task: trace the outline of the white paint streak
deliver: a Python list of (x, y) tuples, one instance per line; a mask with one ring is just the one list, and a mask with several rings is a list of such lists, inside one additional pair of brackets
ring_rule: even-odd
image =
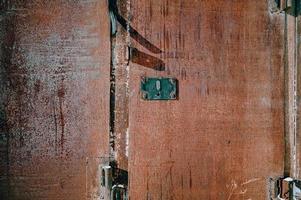
[[(131, 1), (129, 0), (127, 0), (127, 19), (128, 17), (127, 23), (128, 21), (127, 26), (127, 28), (126, 43), (129, 48), (131, 46), (130, 31), (130, 21), (131, 5)], [(129, 84), (130, 76), (129, 78), (130, 72), (130, 68), (129, 61), (126, 66), (126, 86), (127, 96), (129, 93)], [(126, 51), (127, 53), (127, 60), (129, 60), (129, 56), (130, 56), (128, 51)]]
[(126, 133), (126, 142), (125, 153), (126, 157), (128, 157), (129, 145), (129, 128), (127, 128)]
[(240, 185), (245, 185), (258, 181), (262, 179), (260, 178), (254, 178), (249, 180), (248, 180), (245, 182)]
[(269, 97), (265, 96), (263, 96), (262, 98), (261, 96), (260, 102), (261, 100), (261, 105), (265, 107), (271, 108), (272, 104), (270, 95)]
[[(130, 32), (130, 21), (131, 5), (131, 1), (129, 0), (127, 0), (127, 19), (128, 17), (127, 29), (126, 42), (128, 47), (132, 46), (131, 45)], [(129, 62), (128, 62), (126, 66), (126, 93), (128, 100), (130, 96), (129, 93), (130, 89), (129, 91), (130, 72), (130, 67)], [(128, 159), (129, 153), (129, 126), (126, 131), (126, 139), (125, 154)], [(126, 51), (127, 53), (127, 60), (129, 61), (129, 58), (130, 56), (128, 51)]]
[[(251, 179), (250, 179), (240, 184), (237, 184), (235, 180), (232, 180), (230, 185), (227, 185), (228, 189), (230, 187), (229, 195), (227, 199), (228, 200), (230, 200), (233, 196), (234, 195), (242, 195), (242, 198), (245, 199), (244, 197), (248, 190), (248, 189), (244, 187), (247, 185), (253, 183), (257, 181), (259, 181), (262, 179), (260, 178), (253, 178)], [(251, 198), (246, 199), (249, 200), (251, 200)]]
[(228, 197), (227, 200), (230, 200), (233, 195), (235, 190), (236, 190), (237, 186), (237, 183), (233, 180), (232, 180), (230, 188), (230, 192)]

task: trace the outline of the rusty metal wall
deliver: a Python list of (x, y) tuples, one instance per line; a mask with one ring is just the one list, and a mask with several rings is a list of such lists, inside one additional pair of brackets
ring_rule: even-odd
[[(107, 199), (99, 188), (99, 165), (108, 163), (110, 154), (109, 139), (110, 59), (115, 59), (116, 68), (114, 118), (115, 158), (122, 169), (130, 169), (130, 196), (131, 200), (150, 199), (174, 200), (197, 199), (266, 199), (268, 192), (268, 178), (282, 175), (284, 170), (284, 80), (285, 22), (283, 14), (270, 12), (269, 1), (150, 0), (121, 0), (118, 5), (124, 20), (131, 20), (130, 24), (118, 24), (119, 35), (114, 39), (117, 57), (111, 57), (108, 5), (107, 0), (0, 0), (0, 199)], [(146, 102), (140, 99), (140, 76), (159, 76), (176, 77), (179, 81), (179, 97), (178, 101)], [(127, 44), (135, 49), (128, 72)], [(129, 43), (127, 36), (132, 38)]]
[[(144, 38), (162, 51), (156, 51), (145, 43), (132, 38), (132, 45), (144, 53), (160, 59), (165, 65), (165, 71), (159, 71), (142, 62), (138, 64), (131, 63), (130, 69), (129, 114), (130, 133), (129, 156), (130, 196), (131, 200), (150, 199), (175, 200), (196, 199), (225, 199), (229, 200), (248, 199), (264, 200), (268, 197), (268, 178), (283, 175), (284, 167), (284, 56), (284, 14), (272, 13), (268, 3), (273, 1), (249, 1), (241, 0), (231, 1), (219, 0), (215, 1), (203, 0), (131, 0), (131, 24)], [(159, 76), (176, 77), (179, 81), (179, 101), (143, 101), (140, 97), (140, 76)]]
[(295, 137), (296, 143), (295, 142), (296, 147), (296, 151), (295, 170), (295, 174), (294, 172), (295, 178), (301, 179), (301, 130), (301, 109), (300, 105), (301, 89), (301, 71), (299, 66), (301, 66), (301, 45), (300, 41), (301, 29), (301, 12), (300, 7), (297, 11), (296, 20), (295, 34), (295, 39), (294, 41), (296, 49), (296, 55), (295, 53), (296, 59), (295, 57), (296, 64), (295, 68), (296, 72), (296, 81), (297, 87), (295, 88), (296, 90), (296, 139)]
[(99, 190), (99, 183), (98, 168), (100, 163), (104, 163), (109, 155), (109, 97), (110, 37), (107, 0), (79, 0), (75, 1), (67, 0), (0, 0), (0, 150), (0, 199), (6, 200), (17, 199), (27, 200), (57, 199), (71, 200), (96, 199), (103, 198)]

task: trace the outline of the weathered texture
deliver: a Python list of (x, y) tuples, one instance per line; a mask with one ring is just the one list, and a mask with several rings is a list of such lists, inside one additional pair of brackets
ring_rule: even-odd
[[(115, 94), (113, 114), (114, 114), (114, 125), (113, 129), (114, 149), (114, 157), (117, 163), (119, 168), (127, 170), (128, 166), (127, 144), (128, 136), (128, 128), (129, 124), (128, 119), (128, 77), (129, 73), (128, 66), (129, 68), (128, 53), (129, 49), (128, 48), (129, 42), (127, 29), (123, 26), (117, 20), (116, 24), (117, 28), (117, 32), (112, 38), (112, 51), (113, 56), (112, 60), (113, 74), (111, 74), (115, 76), (114, 84), (115, 88), (114, 92)], [(117, 4), (118, 11), (114, 10), (121, 16), (126, 20), (128, 16), (127, 3), (130, 0), (120, 0), (116, 2)]]
[(296, 129), (296, 170), (295, 174), (296, 176), (295, 178), (301, 179), (301, 72), (300, 68), (301, 64), (301, 44), (300, 40), (301, 32), (301, 10), (300, 7), (298, 11), (297, 9), (296, 30), (296, 41), (295, 39), (297, 51), (295, 52), (297, 57), (296, 58), (296, 65), (295, 69), (297, 70), (297, 74), (296, 79), (297, 77), (296, 88), (296, 106), (297, 110)]
[(27, 199), (31, 200), (54, 199), (68, 199), (72, 200), (95, 199), (99, 195), (99, 186), (98, 165), (106, 161), (109, 151), (108, 135), (109, 129), (109, 82), (110, 48), (109, 24), (107, 6), (107, 2), (102, 0), (79, 0), (75, 1), (63, 0), (1, 0), (0, 5), (0, 118), (0, 154), (1, 158), (0, 171), (0, 199)]
[(297, 19), (294, 12), (296, 7), (291, 7), (286, 9), (285, 16), (285, 50), (284, 54), (285, 58), (285, 134), (286, 147), (285, 168), (285, 175), (292, 177), (297, 178), (298, 175), (297, 154), (298, 151), (296, 146), (297, 128), (297, 103), (296, 99), (297, 95), (296, 89), (297, 79), (297, 49), (298, 51), (297, 42)]
[[(234, 1), (184, 0), (131, 0), (132, 21), (131, 25), (148, 40), (163, 50), (162, 54), (154, 54), (132, 39), (133, 46), (139, 50), (163, 60), (165, 64), (165, 71), (160, 72), (132, 63), (130, 70), (130, 129), (129, 167), (130, 179), (130, 200), (153, 199), (172, 200), (211, 199), (232, 200), (251, 199), (262, 200), (267, 199), (269, 177), (282, 175), (284, 168), (284, 66), (283, 60), (284, 46), (284, 14), (270, 14), (267, 1), (250, 1), (240, 0)], [(139, 98), (140, 76), (167, 76), (179, 78), (179, 101), (144, 101)]]

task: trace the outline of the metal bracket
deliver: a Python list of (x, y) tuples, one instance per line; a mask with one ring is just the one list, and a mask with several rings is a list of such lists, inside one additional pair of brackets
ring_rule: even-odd
[(141, 80), (141, 91), (142, 99), (147, 100), (175, 100), (177, 99), (178, 91), (177, 92), (178, 85), (178, 81), (174, 78), (164, 78), (160, 77), (156, 78), (152, 77), (153, 78), (147, 77), (142, 77)]
[(113, 200), (127, 200), (128, 198), (127, 190), (128, 186), (128, 172), (124, 170), (118, 168), (116, 163), (114, 162), (110, 162), (110, 164), (102, 167), (101, 176), (101, 186), (106, 188), (109, 193), (110, 199)]
[(297, 17), (299, 15), (300, 7), (300, 0), (274, 0), (275, 4), (276, 4), (277, 8), (278, 11), (288, 13), (286, 14), (291, 15)]
[(111, 200), (128, 200), (127, 188), (123, 185), (119, 184), (120, 185), (114, 185), (112, 188), (110, 196), (111, 194)]
[(301, 200), (301, 180), (294, 179), (290, 177), (285, 177), (287, 178), (279, 178), (275, 180), (273, 180), (269, 183), (272, 183), (271, 200)]
[(284, 11), (288, 9), (292, 6), (294, 0), (275, 0), (276, 3), (280, 11)]

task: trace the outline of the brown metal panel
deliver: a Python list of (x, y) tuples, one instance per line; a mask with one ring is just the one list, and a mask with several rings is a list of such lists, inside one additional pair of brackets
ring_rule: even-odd
[[(123, 25), (122, 27), (118, 21), (116, 23), (117, 31), (115, 35), (111, 37), (112, 53), (113, 56), (112, 61), (112, 65), (113, 70), (111, 75), (114, 76), (114, 102), (110, 102), (114, 104), (114, 109), (110, 110), (114, 113), (114, 118), (110, 120), (114, 120), (113, 127), (111, 126), (114, 144), (113, 145), (114, 157), (118, 165), (118, 168), (122, 169), (127, 170), (128, 162), (127, 146), (128, 134), (128, 78), (129, 74), (128, 47), (129, 39), (127, 30)], [(128, 15), (127, 0), (117, 0), (116, 3), (116, 8), (115, 12), (127, 19)]]
[[(267, 1), (250, 1), (240, 0), (232, 1), (220, 0), (216, 1), (202, 0), (131, 0), (132, 25), (145, 39), (161, 49), (162, 53), (154, 52), (146, 43), (133, 39), (131, 45), (147, 54), (162, 60), (165, 64), (165, 71), (160, 71), (133, 63), (130, 68), (130, 116), (129, 120), (130, 143), (129, 162), (130, 184), (130, 199), (135, 200), (148, 199), (175, 200), (196, 199), (218, 199), (227, 200), (250, 199), (263, 200), (268, 198), (268, 178), (284, 174), (284, 65), (283, 61), (284, 43), (284, 14), (271, 14)], [(179, 101), (142, 101), (139, 92), (140, 76), (159, 76), (176, 77), (179, 81)]]
[(54, 0), (32, 0), (20, 1), (9, 0), (0, 2), (0, 89), (0, 111), (1, 123), (0, 134), (1, 167), (0, 176), (1, 180), (0, 199), (27, 199), (31, 200), (54, 199), (68, 199), (72, 200), (99, 199), (99, 184), (98, 167), (109, 155), (108, 135), (109, 129), (109, 87), (110, 45), (109, 24), (106, 1), (98, 0), (80, 0), (76, 1)]

